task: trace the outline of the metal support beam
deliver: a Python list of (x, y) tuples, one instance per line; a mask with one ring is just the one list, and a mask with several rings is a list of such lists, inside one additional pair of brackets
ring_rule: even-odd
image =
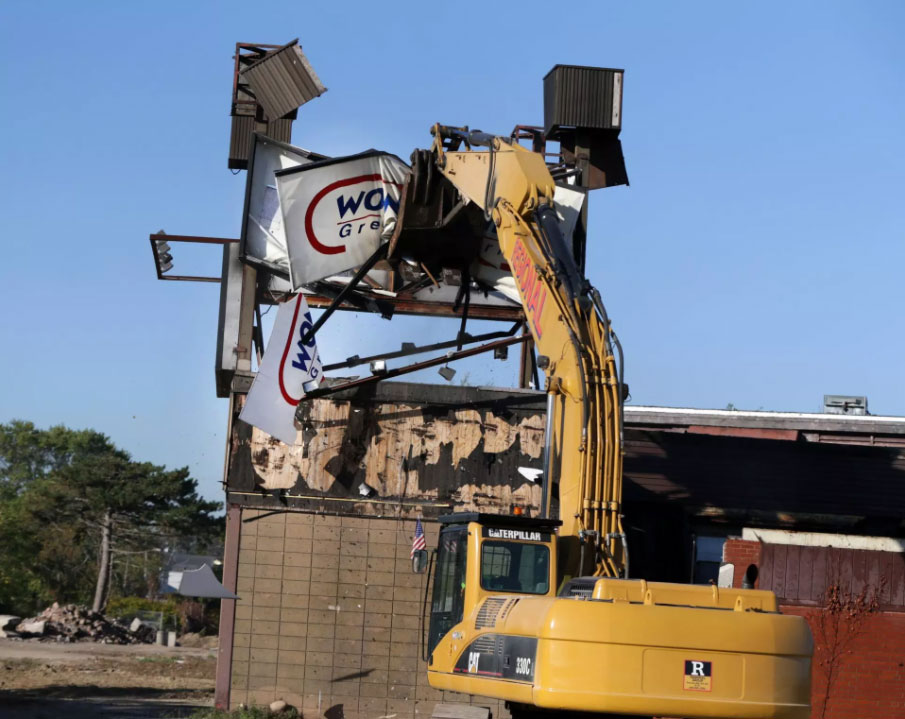
[(445, 355), (404, 367), (392, 369), (387, 372), (327, 387), (322, 386), (306, 394), (302, 401), (323, 397), (342, 391), (376, 383), (386, 379), (426, 369), (494, 350), (499, 347), (504, 347), (527, 341), (530, 337), (520, 336), (491, 342), (477, 347), (449, 353)]
[[(230, 682), (233, 652), (236, 609), (236, 599), (222, 599), (221, 604), (221, 612), (219, 626), (219, 641), (215, 682), (215, 707), (225, 710), (229, 708), (230, 698)], [(223, 586), (232, 593), (236, 593), (241, 520), (241, 508), (235, 504), (230, 504), (227, 509), (223, 565)]]
[[(524, 389), (528, 389), (533, 381), (535, 389), (541, 389), (538, 385), (538, 373), (535, 361), (533, 339), (529, 338), (520, 348), (519, 380), (519, 388)], [(522, 325), (522, 335), (529, 335), (528, 328)]]
[[(576, 168), (579, 172), (577, 182), (580, 187), (589, 188), (591, 169), (590, 159), (591, 155), (591, 138), (588, 130), (577, 129), (575, 135), (575, 146)], [(585, 275), (587, 233), (588, 223), (588, 198), (587, 196), (581, 207), (578, 220), (573, 232), (573, 253), (581, 274)]]
[(158, 250), (157, 243), (162, 241), (178, 243), (211, 244), (223, 245), (238, 244), (239, 240), (235, 239), (197, 236), (171, 235), (163, 233), (154, 233), (149, 236), (158, 280), (169, 281), (216, 282), (221, 282), (222, 277), (176, 275), (164, 274), (161, 269), (161, 262)]
[(242, 280), (242, 289), (240, 301), (238, 343), (236, 348), (237, 358), (236, 368), (238, 372), (251, 372), (252, 343), (256, 289), (256, 270), (252, 267), (245, 265), (243, 269)]
[(418, 346), (413, 344), (400, 350), (363, 357), (355, 356), (349, 357), (345, 361), (322, 366), (323, 371), (327, 372), (339, 369), (355, 367), (369, 363), (374, 360), (383, 360), (399, 358), (436, 350), (458, 347), (462, 344), (468, 344), (510, 337), (523, 325), (519, 321), (509, 331), (499, 331), (473, 336), (465, 334), (464, 339), (458, 338), (428, 345)]
[(348, 284), (335, 296), (333, 300), (300, 341), (302, 345), (307, 345), (316, 334), (319, 329), (343, 302), (346, 298), (350, 297), (356, 287), (377, 262), (386, 256), (388, 245), (383, 243), (378, 248), (355, 273)]

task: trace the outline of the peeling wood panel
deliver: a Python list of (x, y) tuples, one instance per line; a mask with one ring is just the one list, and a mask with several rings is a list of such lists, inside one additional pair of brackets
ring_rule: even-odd
[[(545, 417), (534, 408), (476, 408), (404, 402), (320, 399), (305, 405), (300, 413), (298, 443), (290, 448), (255, 428), (237, 421), (231, 451), (230, 490), (252, 489), (266, 493), (280, 492), (286, 497), (317, 497), (340, 499), (441, 503), (453, 509), (508, 511), (515, 504), (536, 513), (541, 499), (541, 487), (519, 473), (519, 467), (541, 468)], [(234, 487), (233, 475), (244, 477), (243, 487)], [(253, 477), (253, 487), (248, 487), (248, 475)]]

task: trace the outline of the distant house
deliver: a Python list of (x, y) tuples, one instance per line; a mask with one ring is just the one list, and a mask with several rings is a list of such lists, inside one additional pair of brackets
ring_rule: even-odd
[(161, 573), (159, 591), (161, 595), (176, 594), (189, 597), (206, 598), (236, 598), (236, 595), (224, 588), (214, 571), (222, 566), (222, 561), (213, 555), (198, 555), (182, 553), (173, 553), (169, 558)]

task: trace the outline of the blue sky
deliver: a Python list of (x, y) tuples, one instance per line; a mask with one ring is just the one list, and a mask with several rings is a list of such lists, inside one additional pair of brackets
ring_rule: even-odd
[[(301, 109), (293, 142), (332, 156), (378, 147), (407, 158), (413, 148), (427, 146), (431, 123), (465, 124), (506, 135), (515, 124), (542, 122), (542, 77), (556, 62), (626, 68), (623, 143), (632, 187), (598, 191), (592, 196), (588, 267), (624, 343), (633, 403), (674, 406), (819, 411), (823, 393), (866, 394), (875, 414), (905, 415), (902, 332), (905, 182), (905, 5), (900, 2), (573, 2), (560, 5), (528, 2), (434, 7), (429, 3), (7, 2), (0, 4), (2, 120), (0, 191), (4, 222), (0, 282), (3, 391), (0, 418), (97, 428), (141, 459), (191, 468), (206, 495), (218, 498), (225, 444), (226, 402), (215, 398), (213, 369), (218, 297), (217, 285), (156, 282), (147, 237), (150, 232), (237, 237), (246, 176), (227, 171), (232, 51), (236, 41), (283, 43), (297, 36), (330, 91)], [(417, 339), (443, 339), (455, 329), (431, 320), (392, 321), (344, 314), (320, 336), (320, 350), (328, 361)], [(485, 361), (460, 370), (478, 384), (507, 384), (509, 367)], [(177, 271), (220, 271), (217, 253), (188, 253), (178, 248)]]

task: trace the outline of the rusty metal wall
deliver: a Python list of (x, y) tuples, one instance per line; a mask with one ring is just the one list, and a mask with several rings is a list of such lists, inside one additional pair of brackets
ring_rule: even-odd
[(785, 603), (816, 606), (822, 603), (828, 586), (837, 584), (844, 596), (857, 596), (864, 590), (870, 597), (875, 591), (881, 609), (900, 612), (905, 606), (905, 553), (764, 543), (760, 547), (759, 588), (773, 591)]

